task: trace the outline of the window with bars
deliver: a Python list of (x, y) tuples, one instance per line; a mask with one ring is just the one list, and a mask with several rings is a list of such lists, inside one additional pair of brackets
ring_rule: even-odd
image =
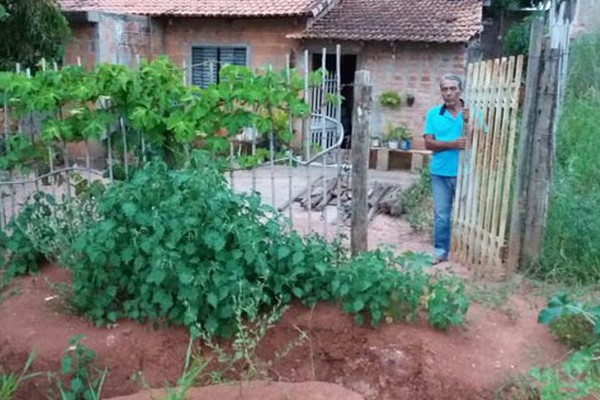
[(227, 47), (205, 46), (192, 47), (192, 84), (196, 85), (202, 88), (207, 88), (210, 84), (218, 82), (219, 71), (222, 66), (229, 64), (243, 66), (247, 66), (247, 49), (244, 47)]

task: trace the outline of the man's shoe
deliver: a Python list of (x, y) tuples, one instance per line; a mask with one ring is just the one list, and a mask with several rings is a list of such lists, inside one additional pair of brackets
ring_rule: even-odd
[(436, 265), (447, 261), (447, 258), (442, 258), (434, 257), (432, 260), (431, 266), (432, 265)]

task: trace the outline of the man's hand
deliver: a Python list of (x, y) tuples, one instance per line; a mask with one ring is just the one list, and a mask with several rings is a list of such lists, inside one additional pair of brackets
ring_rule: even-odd
[(467, 108), (463, 108), (462, 111), (462, 116), (463, 122), (467, 124), (469, 122), (470, 114), (470, 110)]
[(466, 148), (467, 142), (467, 138), (465, 137), (461, 137), (452, 142), (455, 149), (463, 150)]

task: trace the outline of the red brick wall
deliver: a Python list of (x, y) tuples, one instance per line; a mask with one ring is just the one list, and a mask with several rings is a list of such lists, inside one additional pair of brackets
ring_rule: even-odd
[[(358, 68), (370, 71), (373, 84), (373, 115), (372, 124), (373, 134), (384, 134), (387, 121), (396, 124), (405, 124), (411, 129), (414, 139), (413, 144), (414, 148), (423, 148), (423, 129), (425, 114), (429, 108), (442, 102), (439, 90), (439, 78), (446, 73), (464, 74), (466, 63), (466, 46), (462, 44), (418, 44), (414, 43), (398, 44), (394, 46), (387, 44), (368, 44), (364, 46), (358, 60)], [(390, 90), (397, 91), (403, 99), (400, 108), (392, 109), (382, 106), (379, 102), (379, 97), (383, 92)], [(415, 101), (411, 108), (403, 101), (407, 93), (414, 95)]]
[(176, 64), (181, 65), (184, 61), (190, 64), (191, 49), (192, 45), (240, 45), (247, 46), (249, 51), (249, 66), (256, 67), (271, 65), (278, 70), (285, 67), (286, 54), (298, 48), (297, 42), (286, 38), (287, 34), (302, 31), (303, 25), (294, 18), (284, 19), (236, 19), (232, 20), (220, 19), (208, 19), (180, 18), (166, 20), (164, 24), (164, 51)]
[(64, 62), (67, 65), (76, 65), (79, 56), (82, 64), (85, 68), (92, 68), (96, 61), (96, 53), (98, 44), (97, 37), (97, 25), (94, 23), (71, 23), (71, 29), (72, 35), (66, 43)]

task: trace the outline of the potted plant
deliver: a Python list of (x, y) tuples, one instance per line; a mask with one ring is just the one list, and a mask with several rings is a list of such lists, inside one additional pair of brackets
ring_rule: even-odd
[(381, 140), (379, 136), (371, 136), (371, 147), (381, 147)]
[(388, 123), (387, 126), (387, 132), (386, 136), (389, 149), (398, 149), (401, 137), (401, 131), (399, 128), (394, 126), (390, 123)]
[(397, 128), (399, 132), (400, 140), (400, 149), (405, 150), (410, 150), (411, 146), (412, 135), (411, 134), (406, 126), (401, 126)]

